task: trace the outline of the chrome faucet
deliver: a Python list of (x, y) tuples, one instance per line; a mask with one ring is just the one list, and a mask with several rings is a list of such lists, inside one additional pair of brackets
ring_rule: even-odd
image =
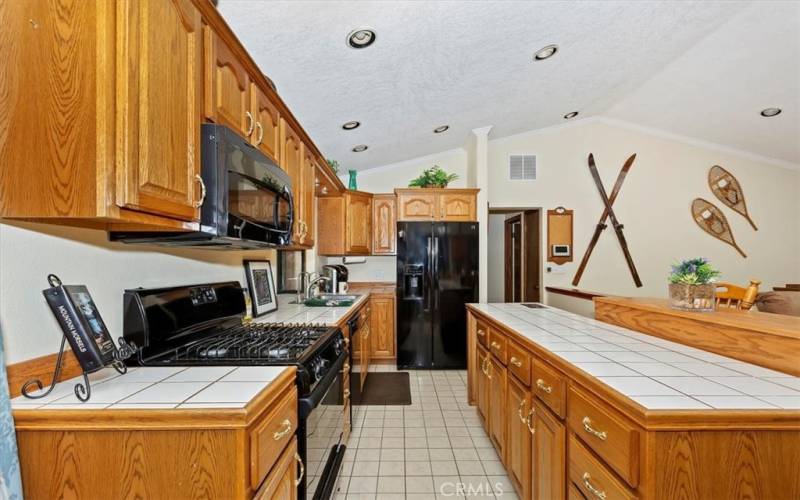
[(330, 278), (323, 276), (319, 276), (310, 282), (306, 290), (306, 299), (310, 299), (313, 297), (312, 292), (314, 287), (317, 287), (321, 281), (330, 281)]

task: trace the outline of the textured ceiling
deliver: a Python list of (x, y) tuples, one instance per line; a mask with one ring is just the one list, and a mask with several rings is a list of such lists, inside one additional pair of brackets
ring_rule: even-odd
[[(340, 2), (219, 0), (219, 9), (264, 72), (274, 80), (282, 97), (327, 157), (337, 159), (344, 168), (364, 169), (462, 146), (470, 129), (493, 124), (492, 138), (563, 123), (563, 114), (578, 109), (583, 117), (612, 112), (612, 116), (792, 161), (798, 161), (797, 92), (797, 3), (774, 15), (742, 2), (584, 2), (352, 1)], [(696, 109), (704, 104), (716, 112), (731, 107), (732, 99), (749, 120), (760, 108), (779, 105), (786, 110), (773, 123), (739, 124), (741, 113), (716, 115)], [(735, 43), (739, 38), (758, 39), (759, 32), (779, 47), (769, 60), (782, 66), (759, 62), (758, 68), (773, 78), (756, 75), (741, 63), (762, 56), (761, 47)], [(349, 48), (344, 41), (351, 30), (365, 25), (377, 30), (376, 44), (362, 51)], [(560, 45), (559, 53), (548, 61), (532, 62), (532, 53), (551, 42)], [(349, 120), (361, 121), (361, 128), (344, 132), (340, 125)], [(733, 47), (737, 53), (722, 58), (711, 52)], [(779, 31), (757, 24), (773, 19), (781, 23)], [(441, 124), (451, 125), (446, 133), (433, 135), (432, 129)], [(361, 143), (369, 145), (367, 152), (353, 153), (349, 149)], [(757, 20), (739, 16), (745, 11), (759, 14)], [(794, 140), (784, 141), (794, 121)]]

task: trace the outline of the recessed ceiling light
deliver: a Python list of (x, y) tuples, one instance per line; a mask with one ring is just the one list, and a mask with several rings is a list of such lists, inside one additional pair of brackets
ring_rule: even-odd
[(767, 108), (763, 110), (760, 112), (761, 116), (766, 117), (772, 117), (776, 116), (782, 112), (783, 111), (779, 108), (771, 107), (772, 108)]
[(437, 127), (432, 131), (437, 134), (442, 133), (448, 130), (449, 129), (449, 125), (444, 125)]
[(345, 130), (352, 130), (359, 127), (361, 122), (357, 121), (348, 121), (341, 126)]
[(354, 152), (362, 152), (368, 149), (368, 146), (363, 144), (353, 147), (352, 150)]
[(543, 47), (543, 48), (535, 52), (534, 57), (534, 61), (539, 61), (547, 59), (551, 57), (556, 54), (558, 50), (558, 46), (554, 44)]
[(366, 48), (374, 43), (376, 38), (376, 34), (375, 31), (369, 28), (359, 28), (349, 32), (347, 39), (347, 43), (351, 48), (360, 49)]
[(579, 112), (578, 111), (574, 111), (568, 113), (563, 116), (564, 119), (571, 119), (577, 116), (578, 116)]

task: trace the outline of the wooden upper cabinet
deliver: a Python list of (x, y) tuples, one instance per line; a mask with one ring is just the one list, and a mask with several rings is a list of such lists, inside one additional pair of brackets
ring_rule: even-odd
[(250, 87), (249, 77), (245, 68), (234, 53), (219, 35), (206, 25), (204, 31), (205, 75), (204, 111), (207, 118), (218, 124), (225, 125), (247, 138), (253, 134), (255, 127), (255, 123), (251, 110)]
[(456, 192), (448, 192), (448, 190), (442, 190), (438, 196), (438, 213), (439, 219), (447, 221), (477, 221), (476, 193), (472, 192), (464, 192), (460, 190)]
[(373, 198), (372, 239), (372, 253), (378, 255), (396, 255), (396, 198), (394, 194), (376, 194)]
[(316, 157), (310, 149), (304, 145), (303, 150), (303, 162), (301, 174), (302, 179), (302, 183), (300, 196), (303, 209), (302, 212), (304, 227), (304, 234), (301, 243), (306, 246), (313, 247), (315, 239), (315, 221), (316, 217), (315, 202), (315, 184), (317, 164)]
[(421, 221), (432, 220), (436, 217), (437, 211), (437, 194), (429, 190), (421, 189), (395, 190), (397, 197), (397, 206), (398, 210), (397, 219), (401, 221)]
[(348, 191), (345, 195), (346, 226), (345, 245), (345, 251), (347, 254), (360, 255), (369, 255), (371, 251), (371, 231), (372, 209), (372, 194), (355, 191)]
[(189, 0), (141, 0), (122, 4), (124, 35), (117, 37), (122, 58), (127, 63), (121, 66), (122, 73), (117, 79), (121, 98), (120, 107), (121, 160), (117, 164), (117, 202), (120, 206), (186, 220), (199, 219), (200, 128), (202, 85), (201, 18), (199, 12)]
[(477, 221), (477, 189), (462, 189), (448, 188), (444, 189), (414, 188), (407, 189), (396, 189), (398, 215), (396, 220), (405, 221)]
[(280, 134), (281, 154), (280, 166), (289, 174), (292, 184), (292, 188), (294, 208), (294, 214), (293, 235), (292, 240), (294, 244), (302, 244), (305, 230), (305, 226), (303, 221), (304, 215), (304, 209), (302, 196), (303, 184), (303, 145), (299, 136), (285, 120), (281, 120)]
[(255, 121), (253, 130), (251, 136), (252, 143), (275, 162), (280, 162), (280, 115), (276, 106), (263, 90), (260, 89), (255, 83), (251, 83), (250, 93), (252, 114)]

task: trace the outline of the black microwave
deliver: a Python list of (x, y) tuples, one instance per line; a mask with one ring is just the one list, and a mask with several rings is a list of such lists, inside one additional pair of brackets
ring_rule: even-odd
[(294, 207), (291, 180), (287, 173), (275, 164), (264, 154), (228, 127), (212, 124), (203, 124), (201, 131), (201, 176), (206, 189), (206, 195), (202, 205), (199, 231), (183, 232), (110, 232), (111, 241), (169, 246), (244, 249), (290, 245), (291, 241)]

